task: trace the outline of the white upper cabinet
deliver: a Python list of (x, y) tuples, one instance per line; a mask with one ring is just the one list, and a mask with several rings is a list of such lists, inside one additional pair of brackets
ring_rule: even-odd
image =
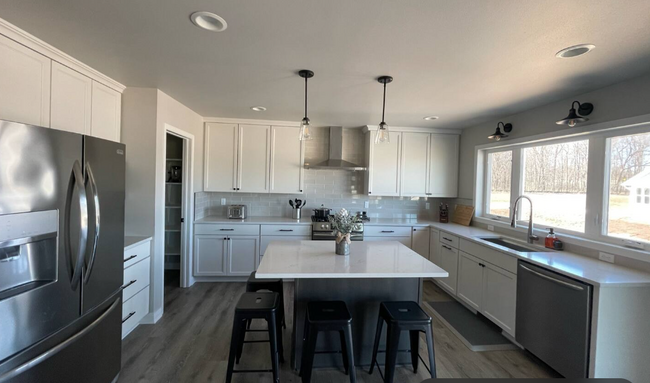
[(238, 153), (239, 129), (238, 124), (207, 123), (205, 129), (205, 150), (204, 159), (205, 163), (204, 170), (204, 191), (235, 191), (237, 186), (237, 171)]
[(51, 122), (50, 126), (54, 129), (63, 130), (76, 133), (90, 135), (91, 133), (91, 110), (92, 88), (92, 79), (57, 62), (52, 62), (52, 69), (51, 110)]
[(264, 125), (209, 122), (205, 128), (205, 161), (204, 172), (205, 176), (204, 191), (226, 191), (258, 193), (302, 193), (304, 151), (304, 145), (299, 139), (299, 128)]
[(402, 181), (401, 196), (426, 196), (427, 192), (429, 172), (429, 151), (430, 133), (416, 133), (404, 132), (402, 135)]
[(239, 125), (238, 165), (237, 180), (238, 178), (237, 190), (243, 192), (253, 192), (264, 193), (269, 192), (269, 173), (270, 151), (270, 138), (271, 130), (269, 126), (259, 125)]
[(93, 80), (92, 87), (92, 104), (91, 127), (90, 132), (92, 136), (118, 142), (120, 141), (121, 123), (121, 93)]
[(50, 127), (50, 105), (51, 59), (32, 50), (0, 34), (0, 119), (8, 120), (28, 124)]
[(399, 196), (401, 187), (400, 163), (401, 161), (401, 145), (402, 133), (390, 131), (390, 142), (378, 143), (374, 144), (375, 135), (375, 131), (370, 131), (367, 135), (367, 143), (368, 169), (366, 181), (366, 190), (369, 195), (378, 196)]
[(456, 198), (458, 194), (459, 141), (459, 135), (451, 134), (431, 134), (430, 144), (428, 190), (426, 194), (430, 197), (437, 197)]
[(270, 171), (271, 189), (271, 193), (303, 193), (304, 155), (304, 144), (300, 139), (300, 129), (295, 127), (272, 126), (271, 131), (271, 167)]
[(366, 157), (368, 168), (366, 175), (366, 190), (369, 195), (380, 196), (429, 197), (444, 197), (453, 198), (457, 196), (459, 149), (459, 134), (452, 131), (440, 133), (436, 130), (421, 128), (391, 128), (390, 135), (390, 143), (374, 143), (375, 131), (374, 127), (366, 127)]

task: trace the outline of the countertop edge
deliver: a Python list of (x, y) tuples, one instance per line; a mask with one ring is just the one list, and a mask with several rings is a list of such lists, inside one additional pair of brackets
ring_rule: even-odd
[[(124, 251), (129, 250), (133, 248), (146, 242), (148, 242), (152, 241), (152, 237), (142, 236), (127, 236), (129, 235), (125, 236), (125, 244)], [(130, 238), (135, 239), (135, 242), (131, 242), (131, 243), (127, 245), (127, 238)]]

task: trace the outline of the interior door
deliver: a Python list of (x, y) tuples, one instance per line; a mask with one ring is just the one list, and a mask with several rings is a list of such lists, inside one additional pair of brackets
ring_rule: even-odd
[(84, 236), (79, 234), (86, 210), (81, 168), (82, 136), (50, 129), (0, 121), (0, 154), (0, 246), (0, 361), (64, 327), (80, 316), (80, 289), (78, 281), (81, 274), (79, 251), (85, 249)]
[(82, 309), (85, 314), (107, 299), (121, 288), (123, 280), (125, 175), (125, 145), (118, 143), (92, 137), (84, 136), (84, 165), (86, 192), (88, 196), (89, 216), (89, 236), (84, 269), (82, 299)]

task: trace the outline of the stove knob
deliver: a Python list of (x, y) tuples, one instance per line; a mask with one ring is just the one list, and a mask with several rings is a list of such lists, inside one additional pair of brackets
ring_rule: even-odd
[(326, 229), (327, 226), (325, 224), (321, 224), (320, 228), (322, 229)]

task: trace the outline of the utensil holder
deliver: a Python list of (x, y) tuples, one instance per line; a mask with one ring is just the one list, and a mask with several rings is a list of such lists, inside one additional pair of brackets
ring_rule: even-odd
[(301, 219), (301, 209), (293, 209), (292, 212), (292, 218), (297, 220)]

